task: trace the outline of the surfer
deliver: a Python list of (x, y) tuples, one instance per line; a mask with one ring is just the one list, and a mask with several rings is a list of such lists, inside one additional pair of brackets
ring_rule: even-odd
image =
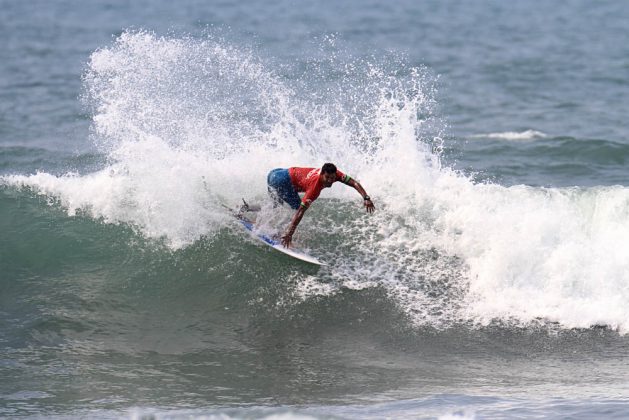
[[(267, 178), (268, 190), (275, 203), (280, 205), (282, 201), (297, 211), (293, 217), (287, 230), (281, 238), (282, 243), (286, 248), (291, 245), (293, 235), (305, 212), (314, 200), (318, 198), (322, 189), (331, 187), (333, 183), (339, 181), (356, 189), (361, 195), (364, 201), (364, 205), (368, 213), (374, 212), (375, 207), (371, 199), (359, 182), (337, 169), (333, 163), (326, 163), (320, 168), (312, 168), (292, 167), (287, 169), (277, 168), (270, 171)], [(306, 192), (301, 199), (297, 193)]]

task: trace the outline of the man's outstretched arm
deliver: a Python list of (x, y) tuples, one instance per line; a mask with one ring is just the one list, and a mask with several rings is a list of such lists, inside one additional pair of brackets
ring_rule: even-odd
[(283, 235), (281, 239), (281, 243), (287, 248), (291, 245), (293, 235), (305, 212), (307, 208), (303, 203), (296, 212), (293, 217), (290, 225), (284, 236)]
[(366, 207), (367, 212), (372, 213), (375, 209), (375, 207), (371, 199), (365, 190), (359, 182), (353, 179), (350, 179), (347, 183), (347, 185), (351, 186), (359, 192), (363, 198), (365, 207)]

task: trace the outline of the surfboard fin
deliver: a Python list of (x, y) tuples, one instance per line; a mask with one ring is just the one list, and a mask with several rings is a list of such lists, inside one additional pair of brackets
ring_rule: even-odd
[(256, 212), (261, 210), (260, 206), (254, 205), (250, 206), (245, 200), (246, 199), (242, 198), (243, 204), (238, 210), (238, 214), (241, 214), (247, 212)]

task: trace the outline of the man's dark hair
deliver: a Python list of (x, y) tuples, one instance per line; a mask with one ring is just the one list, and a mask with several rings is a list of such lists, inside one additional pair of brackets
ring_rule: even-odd
[(337, 170), (336, 166), (332, 163), (325, 163), (321, 169), (322, 173), (334, 174), (338, 171)]

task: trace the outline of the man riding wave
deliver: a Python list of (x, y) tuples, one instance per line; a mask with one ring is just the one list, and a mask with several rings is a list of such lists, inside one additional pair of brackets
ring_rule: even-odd
[[(339, 181), (356, 189), (361, 195), (364, 201), (364, 205), (368, 213), (374, 212), (375, 207), (371, 199), (359, 182), (337, 169), (333, 163), (326, 163), (320, 168), (310, 168), (292, 167), (287, 169), (277, 168), (270, 171), (267, 178), (268, 190), (275, 203), (281, 204), (282, 200), (297, 211), (293, 217), (287, 230), (281, 238), (282, 243), (286, 248), (291, 245), (293, 235), (305, 212), (313, 201), (317, 199), (323, 189), (331, 187), (333, 183)], [(300, 199), (299, 192), (305, 193)]]

